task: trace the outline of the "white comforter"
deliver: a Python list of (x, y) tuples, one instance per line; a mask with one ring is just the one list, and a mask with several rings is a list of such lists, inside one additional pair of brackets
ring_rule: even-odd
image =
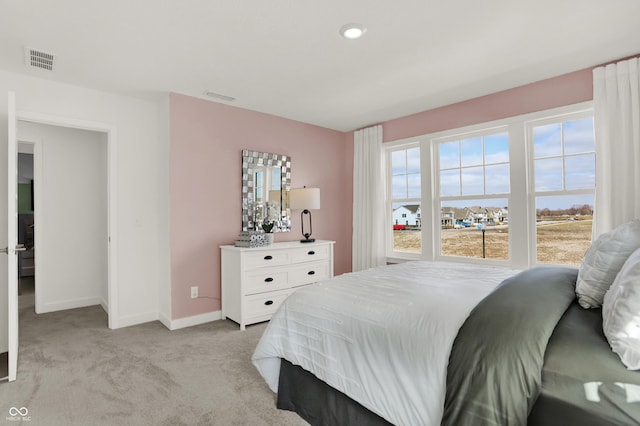
[(475, 305), (496, 287), (501, 281), (518, 272), (510, 269), (439, 262), (410, 262), (344, 275), (300, 289), (290, 296), (272, 318), (259, 343), (252, 358), (254, 364), (273, 391), (277, 392), (281, 357), (308, 371), (370, 410), (396, 425), (439, 425), (443, 414), (447, 364), (452, 345), (458, 330)]

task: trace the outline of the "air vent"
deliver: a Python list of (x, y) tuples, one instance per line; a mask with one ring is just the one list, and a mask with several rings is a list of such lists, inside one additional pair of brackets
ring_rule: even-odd
[(53, 70), (55, 57), (53, 54), (31, 48), (25, 47), (25, 64), (29, 67), (37, 68), (46, 70), (51, 71)]
[(229, 102), (234, 101), (236, 98), (229, 96), (210, 91), (205, 91), (204, 94), (205, 95), (209, 97)]

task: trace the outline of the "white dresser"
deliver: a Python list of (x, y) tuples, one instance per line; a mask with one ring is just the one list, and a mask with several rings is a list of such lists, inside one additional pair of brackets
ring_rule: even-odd
[(269, 320), (287, 296), (298, 288), (333, 276), (333, 241), (318, 240), (313, 243), (287, 242), (279, 242), (266, 247), (252, 248), (243, 248), (230, 245), (221, 246), (221, 301), (222, 319), (228, 318), (240, 324), (241, 331), (248, 325)]

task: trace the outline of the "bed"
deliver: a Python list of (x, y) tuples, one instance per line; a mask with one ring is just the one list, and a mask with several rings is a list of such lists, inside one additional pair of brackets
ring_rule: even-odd
[(521, 271), (495, 267), (437, 262), (408, 262), (344, 275), (298, 290), (289, 297), (271, 320), (254, 353), (253, 363), (277, 397), (277, 407), (296, 412), (313, 425), (480, 425), (485, 424), (518, 425), (640, 425), (640, 372), (627, 370), (610, 348), (602, 333), (602, 315), (598, 309), (584, 310), (575, 301), (576, 268), (542, 267)]

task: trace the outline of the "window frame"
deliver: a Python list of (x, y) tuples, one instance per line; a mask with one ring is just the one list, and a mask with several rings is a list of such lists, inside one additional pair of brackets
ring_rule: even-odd
[[(412, 139), (409, 141), (403, 141), (399, 143), (386, 143), (384, 147), (385, 161), (386, 170), (385, 174), (386, 192), (385, 209), (389, 218), (393, 218), (393, 204), (399, 202), (410, 204), (419, 204), (421, 207), (421, 211), (425, 211), (422, 201), (425, 189), (421, 189), (421, 198), (410, 198), (394, 199), (393, 196), (392, 152), (403, 151), (415, 148), (420, 148), (420, 166), (421, 188), (423, 188), (424, 182), (424, 164), (423, 149), (419, 140)], [(387, 259), (394, 259), (393, 262), (423, 259), (423, 254), (424, 248), (421, 241), (422, 250), (416, 253), (399, 251), (394, 250), (394, 239), (393, 223), (385, 225), (385, 250)], [(421, 230), (424, 226), (424, 219), (421, 219), (422, 226)]]
[[(533, 147), (532, 128), (540, 123), (565, 121), (582, 117), (593, 116), (593, 101), (579, 103), (462, 127), (384, 143), (383, 147), (386, 163), (385, 179), (387, 187), (386, 211), (390, 215), (392, 211), (391, 177), (390, 152), (420, 146), (421, 168), (421, 198), (412, 200), (421, 205), (422, 219), (421, 242), (422, 248), (421, 253), (408, 253), (393, 250), (393, 233), (392, 226), (385, 226), (386, 253), (387, 261), (393, 263), (415, 260), (433, 260), (505, 266), (522, 269), (537, 265), (536, 257), (535, 202)], [(436, 143), (471, 136), (496, 133), (505, 129), (508, 134), (509, 144), (509, 166), (510, 192), (505, 194), (462, 196), (458, 199), (466, 198), (471, 200), (497, 198), (508, 200), (509, 214), (509, 260), (486, 259), (440, 255), (441, 239), (440, 209), (441, 199), (449, 197), (440, 197), (439, 176), (439, 160)], [(594, 189), (569, 191), (593, 193)], [(552, 195), (549, 191), (543, 195)], [(563, 190), (560, 195), (567, 194)]]
[[(531, 208), (528, 233), (529, 232), (531, 240), (531, 245), (529, 262), (529, 266), (546, 265), (551, 264), (538, 262), (537, 255), (536, 202), (537, 197), (569, 196), (576, 195), (593, 195), (595, 198), (595, 186), (590, 189), (567, 189), (547, 191), (536, 191), (535, 184), (535, 164), (533, 128), (541, 125), (561, 123), (582, 118), (593, 117), (593, 107), (586, 109), (580, 109), (574, 112), (569, 112), (562, 114), (557, 114), (553, 116), (525, 121), (525, 126), (527, 146), (527, 154), (530, 162), (530, 166), (528, 172), (528, 177)], [(566, 179), (564, 165), (563, 167), (563, 180)], [(565, 155), (563, 151), (559, 157), (564, 159)], [(595, 153), (595, 141), (594, 143), (594, 155)], [(571, 153), (569, 156), (576, 155)]]
[[(507, 203), (510, 204), (511, 184), (509, 192), (496, 194), (486, 194), (486, 184), (483, 182), (483, 194), (467, 195), (462, 195), (462, 182), (460, 182), (461, 190), (461, 195), (457, 196), (440, 196), (440, 177), (441, 173), (440, 164), (439, 145), (443, 143), (477, 137), (483, 137), (500, 133), (507, 133), (510, 142), (509, 125), (498, 125), (478, 130), (458, 133), (430, 139), (430, 143), (432, 147), (433, 154), (432, 158), (433, 164), (432, 170), (434, 186), (433, 191), (433, 214), (435, 218), (441, 215), (442, 201), (486, 200), (497, 199), (507, 199)], [(477, 261), (499, 265), (509, 265), (511, 243), (509, 246), (509, 256), (506, 260), (496, 259), (484, 259), (445, 255), (441, 253), (442, 225), (434, 227), (433, 231), (434, 251), (434, 259), (438, 261), (452, 260), (473, 263)], [(509, 173), (511, 176), (511, 145), (509, 141)], [(484, 167), (486, 166), (483, 159), (483, 180), (486, 178)], [(483, 158), (484, 156), (484, 144), (483, 146)]]

